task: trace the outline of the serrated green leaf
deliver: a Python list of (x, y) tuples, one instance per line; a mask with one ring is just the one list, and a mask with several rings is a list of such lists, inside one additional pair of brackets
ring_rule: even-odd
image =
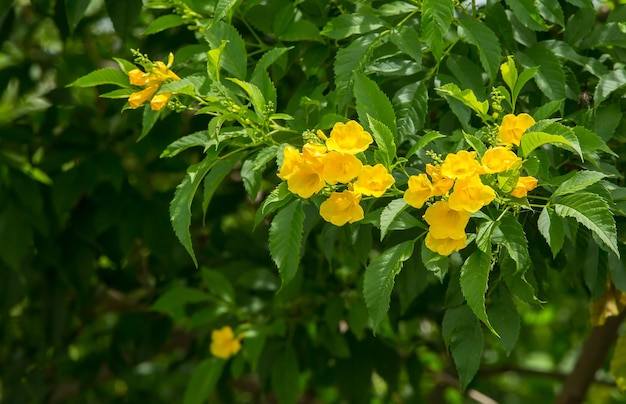
[(210, 358), (204, 360), (198, 364), (186, 386), (182, 404), (201, 404), (207, 401), (215, 389), (223, 370), (226, 361), (218, 358)]
[(133, 89), (129, 88), (122, 88), (120, 89), (119, 89), (108, 92), (101, 94), (100, 95), (101, 98), (118, 99), (127, 99), (134, 91)]
[(558, 1), (559, 0), (537, 0), (536, 4), (538, 8), (540, 15), (548, 21), (557, 24), (562, 27), (565, 27), (565, 19), (563, 11)]
[(466, 20), (459, 20), (458, 35), (464, 41), (476, 47), (479, 53), (479, 58), (483, 67), (492, 82), (495, 78), (499, 70), (501, 55), (501, 50), (497, 36), (493, 32), (486, 24), (473, 20), (468, 19)]
[(141, 140), (146, 136), (147, 136), (150, 131), (154, 126), (158, 120), (161, 114), (161, 111), (156, 111), (152, 110), (149, 104), (147, 104), (143, 107), (142, 120), (142, 127), (140, 135), (137, 140), (138, 143)]
[(461, 269), (460, 279), (461, 289), (468, 305), (474, 313), (494, 334), (498, 335), (490, 323), (486, 313), (485, 296), (488, 286), (489, 273), (491, 269), (491, 255), (478, 250), (467, 258)]
[(272, 220), (269, 233), (269, 246), (270, 254), (278, 269), (282, 283), (281, 290), (292, 280), (296, 273), (300, 262), (300, 251), (302, 242), (305, 217), (301, 201), (298, 199), (291, 202), (286, 206), (282, 208)]
[(597, 151), (602, 151), (616, 157), (618, 156), (597, 134), (581, 126), (577, 126), (573, 128), (573, 131), (577, 138), (578, 138), (581, 149), (584, 155), (593, 155)]
[(271, 371), (271, 382), (272, 388), (278, 399), (278, 404), (296, 404), (300, 395), (299, 388), (300, 385), (299, 380), (300, 375), (298, 361), (295, 351), (291, 345), (286, 345), (280, 350), (274, 358)]
[(450, 28), (453, 18), (454, 2), (451, 0), (425, 0), (422, 4), (421, 24), (422, 36), (429, 47), (436, 60), (440, 60), (443, 53), (444, 45), (444, 36)]
[(105, 84), (113, 84), (122, 87), (130, 87), (130, 82), (128, 76), (120, 70), (113, 68), (102, 68), (94, 71), (82, 77), (67, 85), (69, 87), (92, 87)]
[(534, 0), (505, 0), (506, 4), (510, 7), (517, 19), (526, 27), (534, 31), (546, 31), (550, 28), (545, 23), (540, 15), (539, 10)]
[(558, 196), (570, 194), (583, 190), (591, 185), (596, 183), (604, 178), (609, 176), (600, 172), (584, 170), (585, 171), (577, 171), (572, 177), (560, 184), (558, 188), (553, 193), (551, 198), (554, 198)]
[(560, 199), (553, 205), (556, 213), (562, 217), (571, 217), (590, 230), (597, 236), (618, 256), (620, 255), (617, 245), (617, 236), (615, 222), (606, 201), (599, 195), (586, 192), (579, 192), (574, 195), (568, 195)]
[(442, 95), (447, 95), (461, 102), (473, 110), (484, 119), (486, 118), (489, 107), (489, 101), (486, 100), (481, 102), (477, 99), (475, 93), (470, 89), (460, 90), (456, 84), (452, 83), (449, 83), (436, 89), (436, 91)]
[(596, 107), (606, 99), (614, 92), (622, 87), (626, 84), (626, 70), (622, 69), (618, 69), (610, 72), (602, 76), (599, 81), (594, 93), (594, 106)]
[(160, 16), (151, 22), (143, 33), (143, 35), (151, 35), (172, 28), (182, 25), (185, 23), (184, 19), (180, 15), (174, 14), (167, 14)]
[(566, 139), (560, 135), (555, 135), (543, 132), (526, 132), (522, 137), (520, 142), (520, 146), (519, 150), (522, 158), (526, 158), (532, 151), (541, 146), (547, 144), (552, 144), (556, 145), (563, 144), (572, 147), (573, 145)]
[(552, 117), (554, 113), (555, 113), (561, 109), (565, 100), (566, 99), (556, 100), (550, 101), (542, 105), (538, 108), (535, 111), (532, 115), (536, 121), (547, 119)]
[(541, 43), (538, 43), (526, 49), (525, 52), (518, 52), (517, 57), (521, 64), (528, 68), (535, 66), (541, 66), (534, 78), (540, 90), (551, 100), (558, 100), (566, 97), (566, 82), (564, 73), (561, 62), (556, 56)]
[(422, 63), (422, 55), (421, 44), (418, 32), (411, 27), (403, 25), (391, 31), (390, 40), (400, 51), (412, 58), (419, 67)]
[(442, 256), (437, 253), (430, 250), (422, 242), (421, 251), (421, 258), (422, 262), (426, 268), (434, 274), (439, 280), (442, 283), (448, 271), (449, 263), (449, 258), (446, 256)]
[(216, 82), (220, 82), (220, 70), (221, 66), (220, 61), (221, 61), (221, 57), (228, 42), (227, 40), (222, 40), (219, 46), (208, 51), (207, 54), (207, 71), (209, 78)]
[(203, 198), (202, 202), (203, 222), (205, 220), (209, 205), (215, 193), (225, 177), (232, 171), (234, 167), (240, 160), (245, 153), (237, 153), (225, 159), (222, 159), (215, 163), (214, 167), (209, 171), (204, 180)]
[(191, 76), (182, 79), (163, 84), (159, 89), (158, 93), (170, 92), (176, 94), (181, 94), (188, 95), (193, 97), (197, 94), (196, 90), (200, 88), (203, 83), (203, 79), (199, 76)]
[(463, 131), (463, 136), (465, 140), (471, 147), (473, 149), (477, 152), (477, 156), (480, 160), (487, 150), (487, 148), (483, 142), (478, 138)]
[(294, 198), (294, 194), (288, 191), (287, 182), (281, 182), (265, 199), (255, 214), (254, 226), (256, 227), (266, 216), (288, 203)]
[(496, 226), (497, 222), (491, 220), (487, 220), (480, 224), (477, 229), (476, 236), (476, 244), (479, 249), (480, 250), (487, 254), (491, 254), (491, 240), (493, 232)]
[(382, 241), (387, 233), (391, 224), (397, 217), (401, 213), (405, 210), (408, 205), (403, 198), (399, 198), (390, 202), (383, 210), (381, 214), (380, 221), (380, 227), (381, 233), (380, 240)]
[(394, 96), (392, 101), (397, 117), (398, 139), (398, 145), (406, 140), (414, 137), (425, 126), (428, 107), (428, 91), (426, 85), (422, 80), (405, 86), (399, 89)]
[(592, 7), (588, 8), (580, 8), (568, 19), (564, 33), (564, 38), (566, 42), (573, 46), (575, 46), (591, 32), (595, 24), (596, 16), (596, 10)]
[(490, 305), (487, 312), (492, 325), (500, 337), (498, 341), (505, 350), (508, 357), (510, 355), (519, 337), (521, 326), (521, 319), (513, 300), (510, 292), (506, 286), (502, 285), (490, 293)]
[(537, 225), (539, 232), (543, 235), (551, 249), (554, 258), (562, 248), (565, 240), (565, 232), (562, 218), (557, 215), (551, 207), (544, 207), (538, 218)]
[(213, 19), (211, 25), (215, 22), (221, 20), (228, 15), (239, 1), (240, 0), (218, 0), (213, 13)]
[(216, 21), (210, 28), (205, 31), (204, 37), (210, 45), (212, 49), (217, 49), (222, 45), (222, 41), (228, 41), (220, 57), (220, 65), (236, 79), (245, 80), (247, 72), (247, 54), (244, 42), (240, 35), (234, 27), (221, 21)]
[(389, 310), (390, 297), (393, 289), (395, 276), (401, 271), (403, 264), (411, 255), (413, 251), (413, 241), (405, 241), (386, 250), (372, 260), (365, 270), (363, 286), (363, 294), (373, 326), (375, 332)]
[(493, 233), (492, 240), (494, 243), (503, 245), (507, 249), (509, 256), (516, 262), (516, 271), (523, 272), (530, 267), (531, 263), (525, 232), (516, 217), (510, 214), (506, 214), (498, 221)]
[(483, 348), (483, 335), (479, 321), (468, 306), (464, 305), (446, 310), (443, 320), (442, 329), (444, 340), (453, 357), (458, 373), (461, 390), (464, 391), (475, 375), (480, 365)]
[(422, 149), (431, 142), (437, 139), (445, 137), (446, 136), (437, 131), (428, 131), (417, 141), (415, 145), (410, 148), (405, 157), (408, 158), (416, 153), (417, 151)]
[(396, 155), (396, 146), (393, 135), (388, 127), (368, 114), (367, 115), (367, 120), (372, 136), (376, 142), (378, 149), (383, 160), (382, 163), (390, 171), (393, 160)]
[(217, 163), (218, 151), (208, 153), (206, 157), (200, 162), (189, 167), (185, 176), (181, 182), (177, 187), (169, 208), (170, 218), (176, 236), (192, 258), (197, 268), (197, 261), (194, 253), (189, 229), (191, 222), (191, 206), (196, 192), (202, 180), (209, 170)]
[(380, 46), (383, 42), (379, 36), (375, 34), (368, 34), (357, 38), (349, 45), (338, 50), (334, 65), (335, 81), (336, 90), (340, 108), (344, 108), (351, 98), (349, 91), (352, 87), (352, 80), (354, 72), (362, 72), (364, 68), (369, 61), (375, 49)]
[(471, 89), (478, 99), (486, 99), (484, 77), (483, 71), (480, 66), (470, 59), (464, 56), (455, 54), (451, 54), (446, 57), (445, 64), (452, 74), (458, 83), (459, 88), (467, 89)]
[(210, 145), (207, 132), (205, 129), (204, 131), (200, 131), (184, 136), (168, 145), (166, 149), (161, 153), (160, 158), (164, 158), (166, 157), (170, 158), (175, 156), (187, 149), (193, 147), (204, 147), (205, 151)]
[[(391, 103), (384, 92), (382, 92), (376, 83), (361, 73), (355, 74), (354, 93), (356, 100), (356, 107), (360, 122), (365, 125), (369, 122), (368, 117), (369, 116), (382, 123), (390, 130), (394, 138), (397, 134), (395, 114)], [(394, 147), (394, 155), (395, 153), (395, 145)]]
[(518, 75), (518, 79), (516, 83), (515, 87), (512, 91), (513, 105), (515, 105), (518, 97), (525, 84), (532, 78), (534, 77), (539, 69), (539, 66), (527, 68)]
[(528, 279), (532, 275), (527, 272), (517, 271), (517, 264), (509, 255), (507, 249), (502, 249), (498, 258), (498, 263), (504, 280), (509, 289), (519, 298), (529, 304), (534, 304), (541, 301), (535, 296), (535, 289)]
[[(587, 71), (598, 77), (600, 77), (608, 73), (607, 67), (598, 59), (591, 57), (586, 57), (579, 54), (569, 45), (565, 42), (556, 40), (546, 40), (541, 42), (541, 45), (556, 56), (570, 61), (580, 66)], [(591, 14), (595, 17), (595, 13), (591, 9)]]
[(362, 35), (379, 29), (386, 25), (385, 21), (371, 14), (342, 14), (332, 19), (325, 25), (320, 34), (336, 40), (343, 39), (353, 35)]
[(255, 200), (260, 189), (262, 176), (267, 164), (270, 160), (275, 159), (279, 148), (278, 146), (272, 146), (264, 148), (253, 157), (245, 161), (242, 165), (240, 172), (246, 191), (252, 200)]
[(256, 113), (262, 120), (266, 119), (267, 114), (267, 110), (266, 101), (264, 96), (260, 89), (255, 85), (247, 82), (232, 78), (229, 78), (229, 80), (235, 83), (243, 89), (247, 94), (253, 106)]

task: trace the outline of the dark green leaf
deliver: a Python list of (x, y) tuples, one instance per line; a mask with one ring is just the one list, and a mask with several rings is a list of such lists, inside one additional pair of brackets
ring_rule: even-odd
[(281, 349), (273, 360), (271, 375), (271, 380), (272, 388), (278, 399), (278, 404), (296, 404), (300, 395), (299, 392), (299, 370), (298, 361), (295, 350), (289, 345)]
[(269, 233), (269, 249), (273, 260), (278, 268), (280, 277), (282, 282), (281, 289), (285, 287), (293, 278), (297, 272), (300, 260), (300, 253), (303, 235), (304, 223), (305, 217), (301, 201), (298, 199), (293, 201), (279, 211), (272, 221)]
[(74, 86), (75, 87), (92, 87), (105, 84), (114, 84), (123, 87), (129, 87), (130, 84), (128, 76), (120, 70), (113, 68), (102, 68), (94, 71), (76, 80), (68, 85), (68, 87)]
[(505, 0), (507, 5), (510, 7), (514, 14), (524, 26), (535, 31), (546, 31), (550, 28), (545, 23), (540, 15), (538, 7), (534, 0)]
[(413, 137), (425, 126), (428, 107), (428, 93), (427, 88), (424, 82), (419, 81), (405, 86), (399, 89), (393, 97), (393, 105), (397, 116), (398, 138), (398, 144), (400, 144), (405, 140)]
[(378, 29), (386, 25), (385, 21), (375, 16), (368, 14), (343, 14), (334, 18), (328, 22), (320, 33), (321, 34), (337, 40), (346, 38), (353, 35), (362, 35)]
[(172, 28), (182, 25), (185, 23), (184, 19), (180, 16), (176, 14), (168, 14), (160, 16), (151, 22), (142, 35), (151, 35)]
[(272, 146), (264, 148), (253, 157), (245, 161), (242, 166), (240, 172), (246, 191), (252, 200), (255, 200), (260, 189), (262, 176), (267, 164), (270, 160), (275, 159), (278, 150), (278, 146)]
[(425, 0), (422, 4), (421, 24), (422, 32), (422, 36), (428, 45), (436, 60), (440, 60), (444, 50), (444, 36), (452, 24), (454, 4), (452, 0)]
[(607, 177), (607, 175), (600, 172), (583, 170), (585, 171), (577, 171), (572, 177), (561, 183), (557, 189), (553, 193), (551, 198), (554, 198), (558, 196), (575, 193), (583, 190), (593, 184)]
[(267, 107), (265, 98), (263, 94), (259, 88), (255, 85), (247, 82), (232, 78), (229, 78), (229, 80), (235, 83), (243, 89), (247, 94), (253, 106), (255, 111), (261, 120), (265, 120), (267, 116)]
[(228, 72), (236, 78), (241, 80), (245, 80), (247, 72), (247, 54), (244, 42), (240, 35), (234, 27), (221, 21), (217, 21), (210, 28), (205, 31), (205, 38), (212, 49), (219, 49), (223, 41), (228, 41), (224, 48), (220, 58), (220, 65)]
[(543, 16), (546, 20), (559, 25), (564, 28), (565, 25), (564, 14), (558, 0), (537, 0), (537, 5), (541, 16)]
[(459, 377), (460, 387), (464, 391), (475, 375), (480, 365), (483, 348), (483, 336), (479, 321), (468, 306), (463, 305), (446, 310), (443, 320), (442, 329), (444, 340), (451, 353), (455, 363)]
[(212, 24), (217, 21), (220, 21), (230, 13), (231, 13), (236, 4), (240, 1), (238, 0), (218, 0), (213, 14), (213, 21), (210, 23)]
[(488, 284), (489, 273), (491, 269), (491, 255), (478, 250), (467, 258), (461, 269), (460, 279), (461, 289), (468, 305), (474, 313), (493, 333), (497, 335), (490, 323), (486, 313), (485, 296), (487, 290)]
[(602, 102), (609, 97), (610, 94), (622, 87), (626, 84), (626, 71), (622, 69), (618, 69), (610, 72), (602, 76), (595, 90), (593, 100), (596, 107)]
[(534, 77), (538, 87), (549, 99), (554, 100), (562, 99), (566, 97), (565, 86), (565, 76), (559, 60), (552, 52), (540, 43), (529, 48), (523, 53), (518, 51), (517, 58), (527, 69), (534, 66), (540, 66), (539, 70)]
[(479, 249), (480, 250), (487, 254), (491, 254), (491, 240), (494, 228), (496, 227), (497, 222), (491, 220), (487, 220), (480, 224), (477, 230), (476, 235), (476, 244)]
[(499, 69), (501, 56), (501, 50), (497, 36), (484, 23), (469, 19), (467, 20), (459, 20), (458, 34), (461, 39), (466, 42), (477, 47), (481, 63), (491, 81), (494, 80)]
[(231, 304), (235, 304), (235, 292), (232, 285), (228, 279), (219, 271), (206, 268), (202, 268), (201, 273), (202, 279), (205, 286), (210, 292), (224, 302)]
[(118, 36), (124, 40), (126, 39), (137, 22), (139, 16), (143, 5), (142, 0), (105, 0), (106, 8), (113, 25)]
[(281, 182), (266, 198), (256, 213), (254, 223), (255, 227), (268, 215), (288, 203), (294, 198), (294, 194), (288, 190), (287, 182)]
[(422, 57), (421, 44), (418, 32), (412, 28), (404, 25), (395, 29), (391, 32), (390, 39), (391, 41), (399, 50), (413, 59), (417, 65), (421, 66), (422, 62)]
[(161, 153), (160, 158), (173, 157), (179, 154), (179, 153), (192, 147), (196, 147), (200, 146), (205, 148), (205, 151), (209, 147), (210, 143), (209, 143), (207, 131), (200, 131), (184, 136), (168, 145), (166, 149)]
[(142, 120), (142, 126), (141, 133), (137, 140), (138, 142), (148, 135), (150, 131), (154, 126), (158, 120), (161, 114), (161, 111), (156, 111), (152, 110), (149, 104), (148, 104), (143, 107)]
[(352, 86), (352, 80), (354, 72), (362, 72), (364, 68), (369, 61), (373, 52), (382, 42), (377, 34), (368, 34), (357, 38), (349, 45), (338, 50), (334, 65), (335, 82), (337, 97), (342, 107), (350, 100), (347, 99), (348, 93)]
[(391, 132), (394, 137), (397, 135), (396, 120), (394, 111), (391, 103), (384, 92), (382, 92), (376, 83), (361, 73), (355, 74), (354, 93), (356, 100), (356, 108), (361, 123), (366, 126), (368, 122), (368, 115), (384, 124)]
[(562, 218), (557, 215), (551, 207), (544, 207), (538, 219), (537, 224), (538, 229), (542, 235), (543, 235), (551, 249), (554, 258), (562, 248), (565, 240), (565, 232)]
[(65, 0), (65, 8), (67, 20), (70, 29), (70, 33), (73, 33), (78, 24), (82, 19), (91, 1), (92, 0)]
[(524, 272), (531, 264), (525, 232), (516, 217), (510, 214), (506, 214), (497, 222), (497, 226), (494, 230), (492, 240), (494, 243), (503, 245), (506, 249), (510, 257), (515, 261), (518, 272)]
[(372, 136), (375, 140), (379, 150), (383, 165), (390, 171), (391, 170), (391, 166), (396, 155), (396, 146), (394, 137), (389, 128), (381, 122), (375, 119), (367, 113), (367, 120)]
[(521, 325), (521, 319), (512, 298), (511, 293), (505, 285), (501, 285), (490, 294), (491, 301), (487, 312), (492, 325), (500, 337), (499, 342), (505, 350), (507, 356), (510, 355), (519, 337)]
[(184, 286), (175, 286), (161, 294), (161, 295), (151, 307), (152, 310), (158, 311), (166, 314), (177, 320), (182, 320), (186, 318), (185, 305), (192, 303), (198, 303), (212, 300), (210, 296), (200, 290)]
[(561, 109), (565, 100), (561, 99), (562, 100), (558, 100), (550, 101), (542, 105), (532, 114), (533, 118), (537, 121), (550, 118), (558, 111)]
[(209, 172), (204, 179), (204, 185), (202, 205), (203, 215), (203, 220), (205, 219), (211, 199), (223, 180), (232, 170), (242, 157), (242, 153), (237, 153), (225, 159), (219, 160)]
[(437, 139), (445, 137), (446, 136), (436, 131), (428, 131), (417, 141), (415, 145), (411, 147), (409, 151), (407, 152), (406, 157), (408, 158), (413, 155), (418, 151), (422, 149), (431, 142)]
[(398, 215), (404, 211), (408, 205), (403, 198), (399, 198), (390, 202), (383, 210), (381, 214), (380, 221), (380, 226), (381, 234), (380, 239), (382, 241), (387, 233), (392, 222), (396, 219)]
[(226, 362), (223, 360), (216, 358), (209, 358), (200, 362), (194, 371), (186, 387), (183, 399), (183, 404), (201, 404), (206, 402), (210, 397), (216, 387)]
[(421, 251), (421, 258), (422, 262), (427, 269), (432, 272), (439, 280), (442, 283), (448, 271), (449, 265), (449, 258), (446, 256), (442, 256), (437, 253), (430, 250), (422, 242)]

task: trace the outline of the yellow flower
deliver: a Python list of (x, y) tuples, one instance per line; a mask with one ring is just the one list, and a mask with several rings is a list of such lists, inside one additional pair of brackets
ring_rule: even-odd
[(408, 182), (408, 189), (404, 194), (403, 199), (411, 206), (419, 209), (433, 194), (433, 186), (425, 174), (420, 174), (417, 176), (410, 176)]
[(151, 109), (156, 111), (160, 110), (166, 105), (170, 98), (171, 98), (172, 94), (171, 92), (165, 92), (167, 93), (163, 93), (155, 95), (150, 102), (151, 108)]
[(281, 168), (278, 174), (278, 177), (286, 181), (293, 173), (296, 166), (303, 163), (303, 158), (299, 151), (295, 148), (289, 145), (284, 148), (283, 155), (283, 159), (282, 163)]
[(454, 183), (454, 179), (446, 177), (441, 174), (441, 167), (436, 167), (431, 164), (426, 164), (426, 171), (432, 180), (433, 186), (433, 196), (441, 196), (446, 194), (452, 187)]
[(345, 191), (332, 193), (328, 199), (321, 204), (320, 209), (320, 214), (326, 221), (338, 226), (342, 226), (347, 223), (352, 223), (364, 219), (364, 212), (359, 203), (361, 199), (361, 194), (347, 190), (343, 190)]
[(323, 158), (323, 176), (326, 182), (330, 184), (343, 183), (347, 183), (358, 176), (361, 172), (363, 165), (359, 159), (353, 155), (336, 151), (331, 151)]
[(147, 84), (147, 76), (144, 72), (139, 69), (134, 69), (128, 72), (129, 80), (131, 85), (139, 86), (143, 86)]
[(350, 154), (356, 154), (365, 151), (373, 141), (372, 136), (367, 132), (363, 128), (358, 122), (352, 120), (345, 123), (338, 122), (334, 125), (326, 142), (328, 149)]
[(532, 190), (536, 188), (538, 180), (531, 176), (519, 177), (518, 181), (515, 188), (510, 195), (515, 197), (520, 198), (527, 196), (527, 192)]
[(279, 178), (287, 181), (289, 191), (298, 195), (304, 198), (308, 198), (319, 191), (326, 185), (322, 175), (321, 156), (315, 155), (310, 148), (305, 148), (306, 155), (301, 153), (296, 149), (291, 146), (286, 146), (284, 150), (284, 154), (282, 166), (278, 174)]
[(137, 108), (149, 99), (155, 94), (159, 87), (158, 85), (154, 85), (156, 86), (151, 86), (139, 91), (133, 93), (128, 97), (128, 102), (131, 108)]
[(435, 238), (430, 231), (426, 236), (425, 241), (426, 247), (435, 252), (443, 256), (449, 256), (453, 251), (457, 251), (467, 246), (467, 240), (465, 232), (462, 235), (462, 237), (456, 238), (444, 237), (446, 238)]
[(429, 232), (433, 238), (440, 239), (452, 238), (457, 240), (462, 238), (465, 233), (465, 229), (470, 217), (470, 212), (452, 210), (447, 201), (438, 201), (428, 208), (423, 216), (424, 219), (430, 226)]
[(482, 183), (479, 176), (477, 175), (469, 178), (457, 180), (454, 187), (454, 191), (450, 195), (448, 201), (451, 209), (459, 211), (465, 211), (471, 213), (478, 211), (484, 206), (490, 203), (495, 197), (495, 191), (490, 187)]
[(522, 113), (516, 116), (511, 114), (505, 115), (499, 128), (498, 143), (504, 145), (509, 145), (513, 144), (519, 147), (522, 135), (528, 128), (535, 124), (535, 120), (529, 115), (525, 113)]
[(212, 331), (210, 349), (212, 355), (222, 359), (226, 359), (238, 353), (241, 348), (240, 339), (241, 341), (242, 336), (235, 337), (232, 328), (229, 326), (225, 326), (220, 329)]
[(376, 197), (381, 197), (390, 186), (396, 181), (387, 171), (385, 167), (381, 164), (377, 164), (373, 167), (368, 165), (364, 166), (360, 174), (354, 184), (354, 191), (366, 195), (370, 195)]
[(455, 179), (467, 178), (480, 171), (481, 167), (479, 163), (476, 159), (476, 151), (469, 152), (463, 150), (456, 153), (452, 153), (447, 155), (441, 167), (441, 173), (443, 176)]
[(510, 150), (504, 147), (494, 147), (486, 151), (481, 160), (482, 167), (485, 173), (491, 174), (503, 172), (513, 168), (521, 162), (521, 159), (514, 153)]

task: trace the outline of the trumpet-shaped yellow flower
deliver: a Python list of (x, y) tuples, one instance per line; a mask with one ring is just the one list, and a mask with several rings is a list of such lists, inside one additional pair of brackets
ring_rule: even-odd
[(308, 198), (319, 191), (326, 185), (322, 175), (322, 171), (321, 156), (313, 153), (311, 149), (306, 149), (306, 154), (301, 153), (292, 146), (286, 146), (284, 150), (284, 154), (282, 166), (278, 174), (279, 178), (287, 181), (289, 191), (298, 195), (304, 198)]
[(350, 154), (356, 154), (365, 151), (373, 141), (372, 136), (367, 132), (363, 128), (358, 122), (352, 120), (345, 123), (337, 122), (333, 127), (330, 133), (330, 137), (325, 141), (329, 151), (333, 150)]
[(395, 180), (392, 175), (390, 175), (382, 164), (377, 164), (374, 166), (367, 165), (363, 167), (361, 172), (354, 184), (354, 191), (366, 195), (373, 196), (378, 198), (382, 196), (389, 187), (394, 184)]
[(284, 148), (282, 165), (278, 174), (278, 177), (284, 180), (288, 179), (294, 171), (296, 166), (303, 163), (303, 158), (299, 151), (295, 148), (289, 145)]
[(139, 86), (143, 86), (147, 84), (148, 80), (147, 79), (148, 75), (141, 70), (139, 69), (134, 69), (128, 72), (129, 80), (131, 85)]
[(521, 159), (517, 155), (507, 148), (503, 147), (495, 147), (487, 150), (481, 160), (482, 167), (485, 173), (491, 174), (503, 172), (513, 168), (517, 165), (521, 163)]
[(532, 190), (536, 188), (538, 181), (537, 179), (531, 176), (524, 177), (519, 177), (518, 181), (515, 188), (510, 195), (515, 197), (520, 198), (527, 196), (527, 192)]
[(403, 197), (407, 204), (419, 209), (429, 198), (433, 196), (433, 186), (425, 174), (420, 174), (416, 176), (410, 176), (408, 182), (408, 188)]
[(363, 165), (359, 159), (353, 155), (335, 151), (331, 151), (323, 157), (323, 176), (326, 182), (330, 184), (343, 183), (347, 183), (358, 176), (361, 172)]
[(455, 179), (461, 179), (470, 177), (479, 172), (481, 169), (480, 163), (476, 159), (476, 151), (471, 152), (463, 150), (456, 153), (452, 153), (447, 155), (441, 167), (441, 173), (443, 176)]
[(447, 201), (438, 201), (428, 208), (423, 216), (424, 220), (430, 225), (429, 232), (433, 238), (440, 239), (452, 238), (457, 240), (463, 238), (465, 234), (465, 229), (470, 217), (470, 213), (465, 211), (458, 211), (451, 209)]
[(347, 223), (352, 223), (364, 219), (364, 212), (359, 203), (361, 199), (361, 194), (348, 190), (343, 190), (345, 191), (332, 193), (329, 198), (320, 205), (320, 214), (324, 220), (338, 226), (342, 226)]
[(467, 246), (467, 240), (466, 235), (464, 232), (461, 237), (457, 238), (443, 237), (445, 238), (435, 238), (430, 231), (425, 238), (425, 244), (427, 248), (443, 256), (449, 256), (453, 251), (457, 251)]
[[(151, 98), (165, 81), (170, 80), (181, 80), (174, 72), (168, 69), (173, 62), (173, 54), (170, 53), (167, 66), (162, 61), (155, 62), (154, 67), (148, 72), (143, 72), (139, 69), (134, 69), (128, 72), (130, 84), (137, 86), (147, 86), (145, 89), (132, 93), (129, 97), (128, 101), (131, 108), (136, 108), (140, 106)], [(151, 110), (161, 110), (167, 103), (173, 94), (170, 93), (162, 93), (154, 97), (151, 101)]]
[(519, 146), (523, 133), (530, 127), (535, 124), (535, 120), (528, 114), (522, 113), (518, 115), (510, 114), (505, 115), (499, 128), (498, 139), (498, 143), (502, 145), (513, 145)]
[(154, 85), (133, 93), (128, 97), (128, 102), (131, 108), (136, 108), (138, 107), (151, 98), (155, 94), (159, 87), (158, 85)]
[(450, 195), (448, 201), (451, 209), (459, 211), (465, 211), (471, 213), (478, 211), (484, 206), (490, 203), (495, 197), (495, 191), (490, 187), (483, 184), (479, 176), (477, 175), (469, 178), (457, 180), (454, 187), (454, 191)]
[(172, 96), (172, 92), (168, 92), (164, 93), (161, 93), (154, 96), (150, 101), (151, 109), (157, 111), (162, 109), (167, 103)]
[(451, 189), (454, 184), (454, 179), (446, 177), (441, 174), (441, 167), (436, 167), (431, 164), (426, 164), (426, 172), (431, 178), (433, 186), (433, 196), (440, 196), (444, 195)]
[(232, 328), (228, 326), (226, 326), (219, 329), (213, 330), (211, 334), (211, 338), (210, 351), (212, 355), (222, 359), (227, 359), (238, 353), (241, 348), (241, 343), (240, 343), (242, 336), (235, 337)]

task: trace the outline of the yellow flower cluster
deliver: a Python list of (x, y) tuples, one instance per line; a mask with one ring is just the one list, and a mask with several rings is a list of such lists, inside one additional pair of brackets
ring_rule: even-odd
[[(307, 199), (318, 193), (327, 186), (332, 186), (333, 191), (328, 199), (320, 205), (320, 214), (325, 220), (338, 226), (358, 221), (364, 218), (364, 212), (360, 204), (361, 196), (381, 197), (395, 181), (382, 164), (372, 166), (363, 164), (355, 155), (366, 150), (374, 142), (372, 137), (357, 121), (349, 121), (345, 123), (335, 123), (328, 138), (319, 130), (318, 135), (323, 143), (305, 143), (301, 152), (292, 146), (285, 147), (283, 162), (278, 176), (287, 182), (289, 191)], [(336, 184), (347, 184), (346, 189), (337, 192)]]
[[(498, 144), (509, 146), (498, 146), (489, 148), (479, 161), (474, 151), (464, 151), (448, 154), (442, 164), (437, 167), (430, 164), (425, 165), (427, 174), (411, 176), (408, 181), (408, 188), (404, 195), (404, 200), (413, 207), (420, 208), (431, 198), (439, 196), (448, 196), (428, 207), (423, 217), (430, 227), (425, 239), (426, 248), (446, 256), (465, 247), (467, 243), (465, 228), (469, 220), (470, 215), (493, 201), (496, 196), (495, 190), (482, 182), (481, 175), (502, 173), (509, 171), (520, 173), (521, 167), (521, 160), (509, 147), (513, 145), (519, 145), (523, 133), (534, 124), (533, 118), (526, 114), (514, 115), (510, 114), (505, 116), (499, 129)], [(509, 195), (519, 198), (526, 196), (527, 192), (535, 188), (538, 181), (532, 177), (519, 177), (517, 184)]]
[(134, 69), (128, 72), (130, 84), (135, 86), (144, 87), (144, 89), (133, 93), (129, 96), (128, 101), (131, 108), (137, 108), (150, 99), (150, 105), (152, 110), (160, 110), (165, 106), (173, 94), (168, 92), (155, 95), (162, 84), (168, 80), (181, 80), (178, 76), (169, 69), (173, 62), (173, 56), (170, 52), (167, 65), (160, 61), (155, 62), (154, 67), (148, 72), (144, 72), (139, 69)]
[(213, 330), (211, 334), (211, 338), (210, 351), (213, 356), (223, 359), (227, 359), (238, 353), (241, 348), (241, 343), (242, 335), (235, 337), (233, 330), (230, 326), (225, 326), (220, 329)]

